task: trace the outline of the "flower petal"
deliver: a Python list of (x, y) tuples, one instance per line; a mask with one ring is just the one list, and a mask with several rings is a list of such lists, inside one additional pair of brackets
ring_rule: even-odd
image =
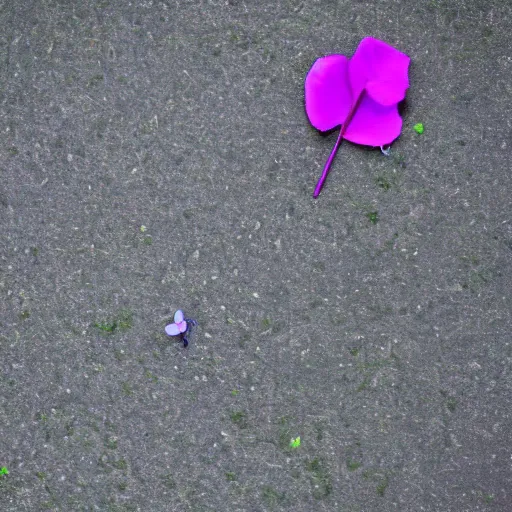
[(184, 319), (184, 314), (182, 310), (177, 310), (174, 315), (174, 322), (177, 324), (183, 321)]
[(386, 106), (376, 102), (376, 101), (366, 93), (362, 99), (360, 104), (345, 132), (344, 138), (354, 143), (371, 146), (381, 146), (389, 144), (400, 135), (402, 124), (402, 120), (398, 112), (398, 104)]
[(177, 323), (176, 324), (178, 328), (181, 333), (185, 332), (187, 329), (187, 323), (186, 321), (182, 321)]
[(165, 329), (166, 334), (170, 336), (175, 336), (179, 334), (181, 332), (177, 324), (173, 323), (166, 326)]
[(334, 54), (319, 58), (314, 63), (307, 75), (305, 81), (305, 102), (306, 112), (312, 125), (320, 131), (327, 131), (336, 127), (344, 122), (351, 106), (352, 96), (348, 79), (348, 58), (342, 55)]
[(389, 106), (399, 102), (405, 97), (405, 91), (409, 87), (408, 72), (410, 61), (409, 57), (385, 42), (369, 37), (362, 40), (349, 62), (348, 73), (353, 95), (357, 97), (364, 88), (376, 102)]

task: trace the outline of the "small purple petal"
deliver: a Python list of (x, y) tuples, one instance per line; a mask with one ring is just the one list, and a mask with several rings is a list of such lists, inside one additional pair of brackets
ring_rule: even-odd
[(368, 95), (365, 95), (362, 100), (350, 123), (347, 127), (344, 136), (345, 139), (357, 144), (372, 146), (382, 146), (390, 144), (400, 135), (402, 124), (402, 120), (399, 114), (397, 105), (385, 106), (378, 103)]
[(170, 336), (175, 336), (180, 334), (181, 332), (177, 324), (173, 323), (166, 326), (165, 329), (166, 334)]
[(177, 310), (174, 315), (174, 322), (178, 324), (184, 320), (184, 314), (182, 310)]
[(369, 37), (362, 40), (348, 65), (348, 72), (353, 95), (357, 97), (363, 89), (377, 102), (388, 106), (400, 102), (405, 96), (405, 91), (409, 87), (408, 72), (410, 61), (409, 57), (385, 42)]
[(183, 322), (179, 322), (176, 324), (181, 334), (187, 330), (187, 322), (185, 321), (181, 321)]
[(340, 125), (344, 122), (350, 109), (352, 98), (349, 85), (348, 74), (348, 58), (342, 55), (334, 54), (317, 59), (308, 73), (305, 82), (305, 100), (306, 112), (312, 125), (320, 131), (327, 131)]

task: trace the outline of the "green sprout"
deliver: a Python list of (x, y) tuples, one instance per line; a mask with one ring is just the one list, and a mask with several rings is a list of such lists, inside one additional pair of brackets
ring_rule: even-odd
[(292, 438), (290, 441), (290, 448), (294, 449), (300, 447), (301, 443), (301, 439), (299, 435), (298, 437), (294, 439)]
[(147, 227), (143, 225), (140, 226), (140, 230), (143, 234), (147, 229)]
[(366, 213), (366, 216), (368, 219), (372, 224), (376, 224), (378, 221), (379, 220), (378, 213), (377, 211), (370, 211)]
[(8, 469), (5, 466), (0, 468), (0, 476), (8, 475), (9, 473)]
[(413, 128), (416, 132), (416, 133), (421, 134), (424, 132), (424, 125), (422, 123), (418, 123), (414, 125)]

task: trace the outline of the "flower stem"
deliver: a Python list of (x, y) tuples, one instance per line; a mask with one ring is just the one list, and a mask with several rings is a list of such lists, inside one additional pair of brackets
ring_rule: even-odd
[(340, 130), (338, 137), (334, 146), (325, 165), (321, 176), (315, 188), (313, 195), (314, 199), (318, 197), (322, 188), (328, 173), (329, 173), (331, 165), (335, 157), (339, 147), (344, 137), (346, 131), (352, 119), (360, 104), (365, 92), (365, 89), (362, 89), (357, 99), (352, 105), (350, 110)]

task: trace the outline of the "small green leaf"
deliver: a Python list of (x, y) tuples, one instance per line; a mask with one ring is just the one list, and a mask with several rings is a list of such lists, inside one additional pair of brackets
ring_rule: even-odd
[(290, 442), (290, 448), (294, 449), (300, 447), (301, 443), (301, 439), (299, 435), (298, 437), (294, 439), (292, 438)]
[(1, 467), (0, 470), (0, 475), (8, 475), (9, 473), (9, 472), (7, 468), (8, 467)]
[(233, 472), (229, 472), (229, 471), (225, 473), (225, 474), (227, 481), (235, 481), (236, 479), (236, 474)]
[(414, 125), (413, 128), (416, 132), (416, 133), (421, 134), (424, 132), (424, 125), (422, 123), (418, 123)]

